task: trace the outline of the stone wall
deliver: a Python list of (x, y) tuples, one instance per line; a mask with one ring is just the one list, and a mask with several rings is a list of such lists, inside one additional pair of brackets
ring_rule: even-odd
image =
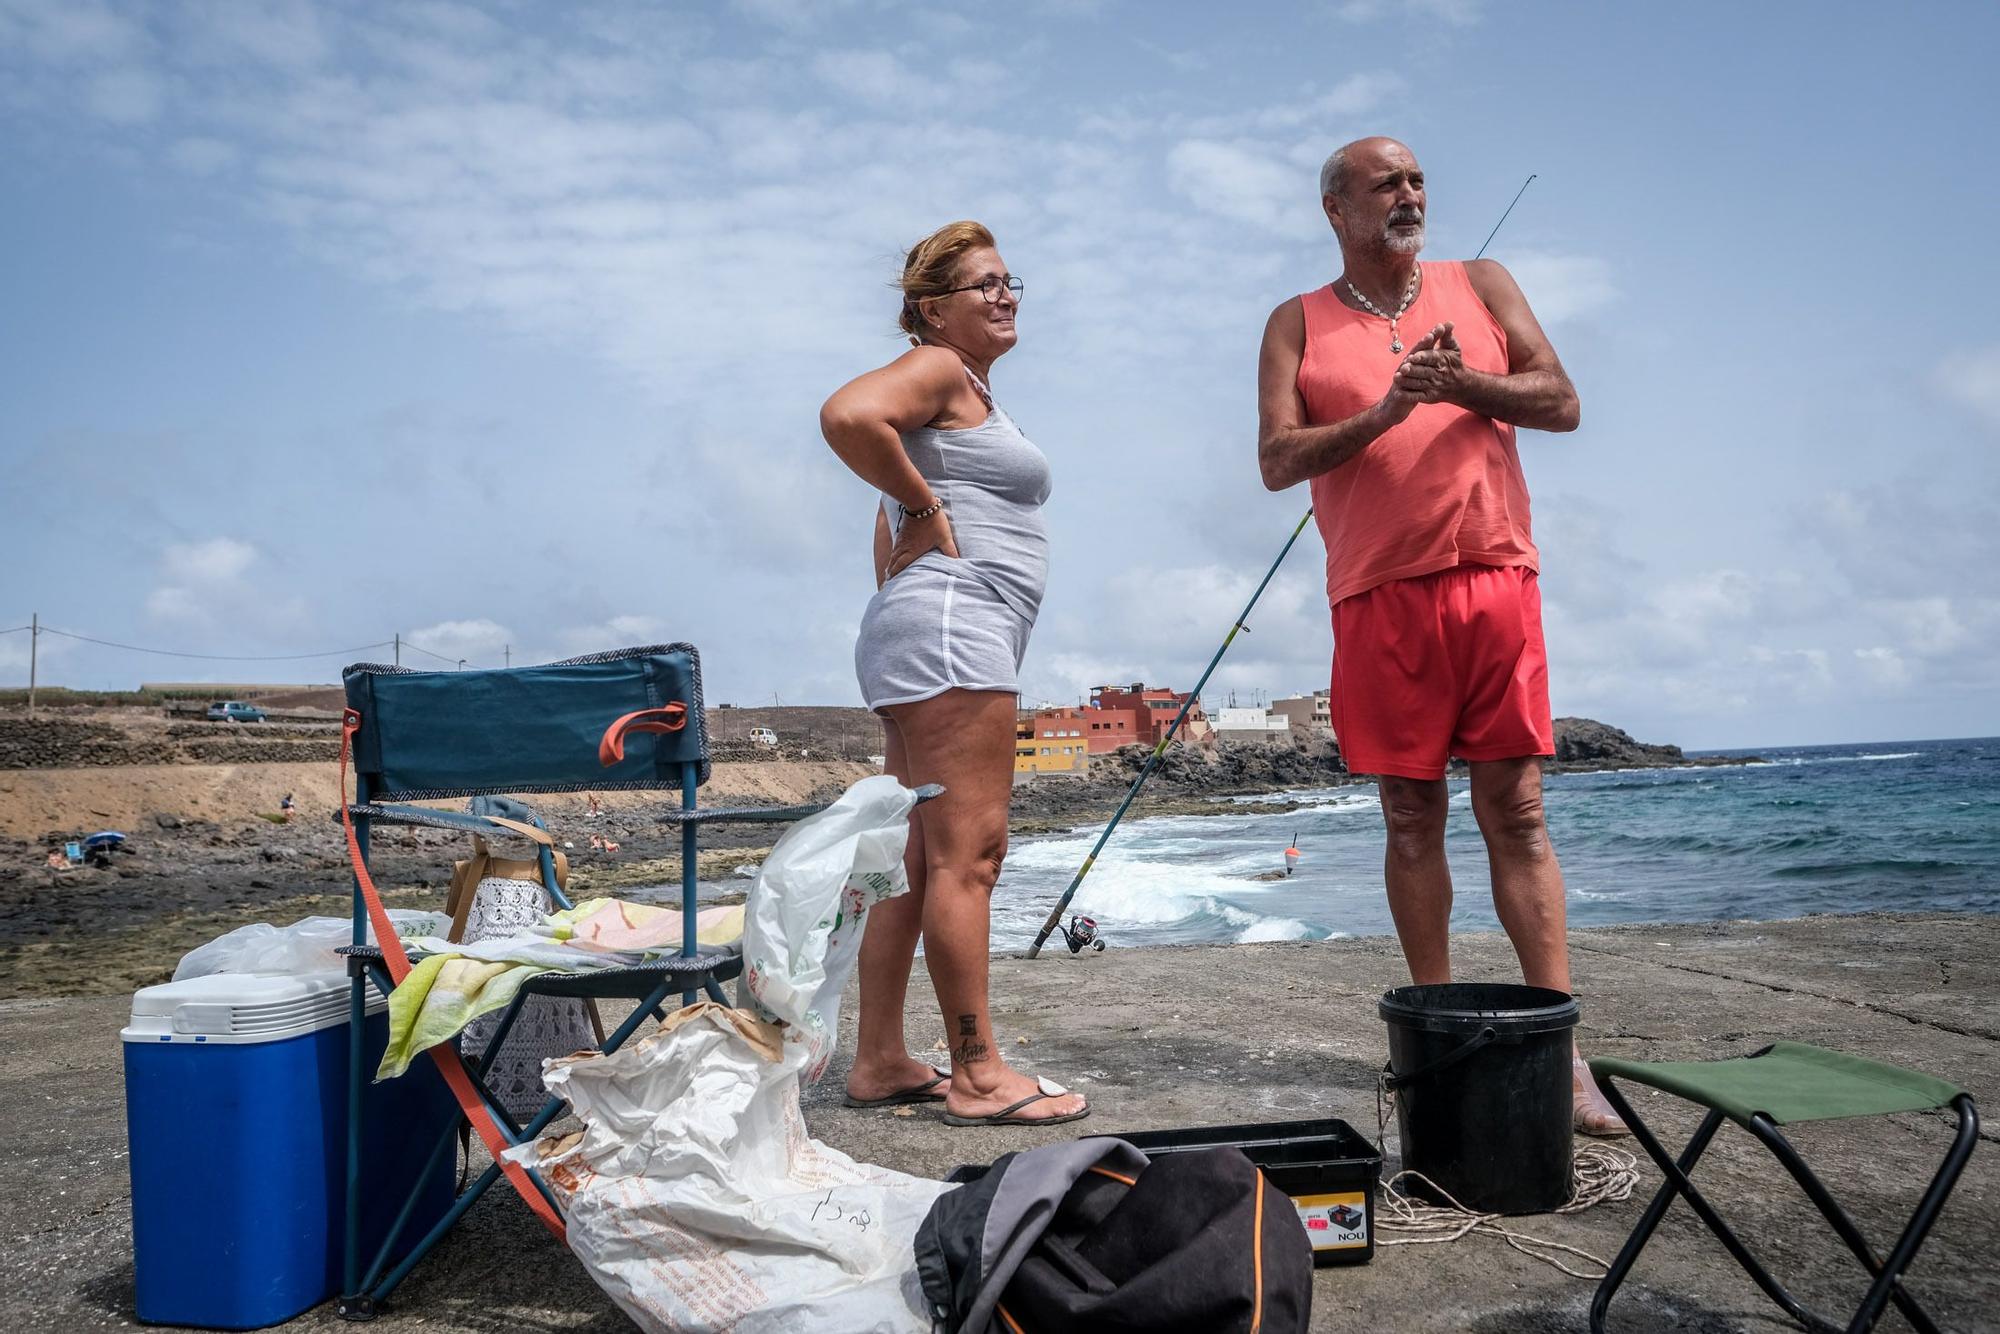
[(338, 739), (321, 733), (275, 729), (266, 735), (251, 728), (169, 728), (157, 733), (132, 733), (107, 723), (54, 718), (0, 718), (0, 770), (174, 764), (238, 764), (334, 761), (338, 755)]

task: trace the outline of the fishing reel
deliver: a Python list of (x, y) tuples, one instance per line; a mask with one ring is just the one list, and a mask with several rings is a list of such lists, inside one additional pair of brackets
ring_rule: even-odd
[(1091, 917), (1073, 914), (1068, 925), (1057, 924), (1072, 955), (1080, 954), (1086, 947), (1100, 952), (1105, 949), (1105, 942), (1099, 938), (1097, 921)]

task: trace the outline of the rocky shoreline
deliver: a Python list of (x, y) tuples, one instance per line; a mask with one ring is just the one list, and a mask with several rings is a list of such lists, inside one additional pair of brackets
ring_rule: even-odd
[[(1220, 814), (1233, 808), (1215, 799), (1373, 783), (1371, 776), (1349, 774), (1332, 737), (1322, 735), (1210, 748), (1174, 746), (1163, 754), (1131, 812), (1132, 816)], [(1089, 776), (1045, 775), (1015, 786), (1010, 829), (1019, 835), (1065, 830), (1086, 819), (1108, 816), (1124, 797), (1150, 753), (1142, 747), (1130, 747), (1095, 760)], [(1619, 729), (1594, 720), (1568, 717), (1555, 720), (1556, 756), (1544, 765), (1548, 773), (1582, 772), (1687, 766), (1736, 765), (1756, 762), (1755, 757), (1687, 757), (1679, 746), (1641, 743)], [(1294, 809), (1303, 803), (1278, 801), (1258, 808), (1271, 813)], [(1453, 763), (1454, 776), (1467, 772), (1463, 763)]]
[[(343, 836), (334, 820), (335, 774), (330, 755), (299, 759), (296, 748), (330, 744), (299, 730), (152, 724), (122, 727), (105, 718), (16, 719), (0, 719), (0, 869), (0, 997), (112, 993), (166, 979), (180, 954), (241, 923), (348, 913), (350, 878)], [(1224, 815), (1237, 807), (1222, 798), (1368, 782), (1346, 773), (1331, 737), (1311, 736), (1271, 743), (1169, 748), (1130, 816)], [(646, 794), (606, 794), (594, 819), (581, 796), (537, 797), (534, 804), (567, 849), (577, 894), (621, 893), (679, 880), (679, 836), (659, 820)], [(1018, 838), (1063, 831), (1109, 818), (1149, 753), (1134, 747), (1100, 759), (1090, 777), (1043, 776), (1014, 788), (1009, 828)], [(731, 747), (704, 799), (747, 805), (829, 799), (874, 767), (861, 758), (804, 759)], [(402, 828), (379, 831), (374, 847), (376, 876), (394, 906), (433, 906), (442, 898), (454, 859), (468, 855), (468, 840), (446, 831)], [(1647, 746), (1599, 722), (1559, 720), (1555, 771), (1694, 764), (1674, 746)], [(774, 834), (765, 826), (714, 826), (704, 831), (700, 876), (721, 896), (737, 891), (736, 871), (762, 862)], [(51, 868), (46, 859), (66, 841), (101, 828), (122, 828), (129, 848), (103, 867)], [(795, 709), (787, 720), (804, 751), (834, 756), (866, 746), (866, 737), (843, 715), (838, 736), (806, 732), (811, 710)], [(299, 811), (290, 823), (276, 816), (280, 796), (296, 791)], [(1291, 809), (1281, 800), (1259, 809)]]

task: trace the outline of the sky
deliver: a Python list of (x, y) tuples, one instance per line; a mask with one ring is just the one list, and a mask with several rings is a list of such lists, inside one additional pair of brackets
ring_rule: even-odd
[[(1026, 289), (1019, 346), (994, 368), (994, 393), (1053, 463), (1051, 582), (1021, 679), (1028, 702), (1074, 702), (1100, 682), (1192, 685), (1309, 500), (1263, 490), (1255, 465), (1255, 359), (1268, 311), (1339, 273), (1316, 173), (1333, 146), (1375, 132), (1410, 143), (1430, 180), (1429, 258), (1470, 257), (1529, 174), (1536, 177), (1489, 251), (1517, 276), (1580, 389), (1581, 430), (1519, 437), (1540, 545), (1554, 708), (1693, 748), (2000, 734), (2000, 337), (1986, 309), (1999, 290), (1994, 6), (1494, 4), (1476, 0), (1241, 5), (1035, 1), (1009, 6), (789, 0), (702, 4), (0, 3), (0, 458), (10, 503), (0, 534), (0, 632), (29, 621), (120, 645), (286, 661), (180, 659), (43, 635), (41, 681), (103, 690), (162, 680), (326, 680), (400, 633), (408, 666), (516, 665), (631, 643), (689, 640), (701, 648), (710, 702), (857, 704), (852, 641), (870, 592), (871, 494), (819, 440), (817, 406), (844, 380), (896, 357), (894, 280), (904, 246), (955, 217), (986, 221)], [(1324, 688), (1331, 651), (1320, 539), (1308, 528), (1207, 688), (1211, 706)], [(0, 684), (26, 683), (29, 635), (0, 633)]]

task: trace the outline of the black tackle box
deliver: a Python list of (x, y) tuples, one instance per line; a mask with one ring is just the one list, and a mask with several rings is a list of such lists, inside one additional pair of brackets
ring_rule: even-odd
[[(1373, 1259), (1376, 1190), (1382, 1162), (1376, 1148), (1342, 1119), (1323, 1119), (1123, 1133), (1116, 1135), (1151, 1158), (1170, 1153), (1222, 1147), (1238, 1147), (1279, 1190), (1290, 1196), (1313, 1250), (1316, 1266), (1364, 1264)], [(957, 1167), (946, 1179), (960, 1183), (981, 1178), (988, 1168), (983, 1165)]]

